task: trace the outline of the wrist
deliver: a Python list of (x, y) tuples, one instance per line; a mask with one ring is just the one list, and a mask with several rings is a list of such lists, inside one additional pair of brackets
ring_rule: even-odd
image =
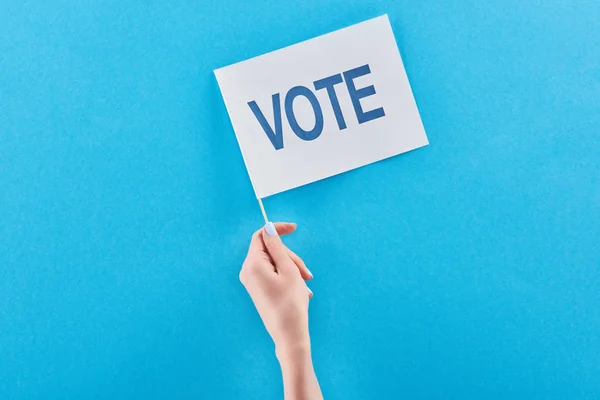
[(284, 368), (290, 365), (296, 365), (300, 363), (311, 362), (311, 351), (310, 340), (303, 340), (297, 342), (284, 344), (280, 345), (276, 345), (276, 355), (282, 368)]
[(303, 342), (298, 342), (291, 345), (277, 346), (276, 351), (277, 357), (280, 363), (283, 380), (284, 394), (284, 399), (323, 399), (315, 373), (312, 361), (310, 345), (310, 340)]

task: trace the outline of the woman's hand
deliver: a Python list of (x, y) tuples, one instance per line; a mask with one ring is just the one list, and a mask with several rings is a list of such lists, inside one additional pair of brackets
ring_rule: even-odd
[(312, 294), (304, 281), (312, 279), (312, 275), (302, 260), (283, 244), (279, 236), (294, 232), (297, 225), (290, 223), (269, 223), (263, 228), (253, 234), (247, 257), (240, 273), (240, 280), (247, 290), (268, 332), (274, 341), (283, 376), (285, 396), (285, 400), (318, 400), (323, 399), (312, 363), (308, 322), (308, 312), (309, 300)]
[(252, 238), (247, 256), (240, 273), (240, 280), (249, 293), (266, 328), (275, 343), (278, 354), (291, 351), (303, 346), (309, 348), (308, 317), (309, 298), (313, 294), (306, 285), (305, 280), (312, 279), (312, 275), (302, 260), (283, 244), (279, 236), (291, 233), (296, 230), (296, 224), (290, 223), (269, 223), (265, 228), (255, 232)]

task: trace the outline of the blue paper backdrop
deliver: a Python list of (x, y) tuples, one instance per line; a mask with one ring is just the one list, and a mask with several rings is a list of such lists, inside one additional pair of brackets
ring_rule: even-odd
[(314, 273), (311, 321), (315, 365), (326, 399), (600, 399), (600, 3), (595, 0), (361, 1), (333, 0), (287, 1), (207, 0), (195, 2), (74, 1), (30, 2), (7, 0), (0, 3), (0, 399), (279, 399), (283, 389), (273, 347), (237, 277), (251, 233), (263, 222), (212, 70), (388, 12), (431, 146), (265, 200), (271, 219), (298, 221), (300, 230), (285, 242), (304, 258)]

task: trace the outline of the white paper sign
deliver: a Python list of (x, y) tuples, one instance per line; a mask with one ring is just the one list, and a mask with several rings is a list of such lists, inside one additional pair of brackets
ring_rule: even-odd
[(417, 109), (389, 21), (386, 15), (254, 58), (216, 70), (215, 73), (257, 197), (262, 198), (325, 178), (427, 145), (428, 141)]

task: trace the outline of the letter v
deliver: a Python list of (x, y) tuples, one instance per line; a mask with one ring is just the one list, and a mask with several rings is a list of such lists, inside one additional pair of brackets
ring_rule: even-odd
[(273, 130), (255, 101), (251, 101), (247, 103), (263, 129), (265, 133), (275, 149), (276, 150), (282, 149), (284, 146), (283, 142), (282, 129), (281, 103), (279, 93), (272, 94), (272, 101), (275, 129)]

